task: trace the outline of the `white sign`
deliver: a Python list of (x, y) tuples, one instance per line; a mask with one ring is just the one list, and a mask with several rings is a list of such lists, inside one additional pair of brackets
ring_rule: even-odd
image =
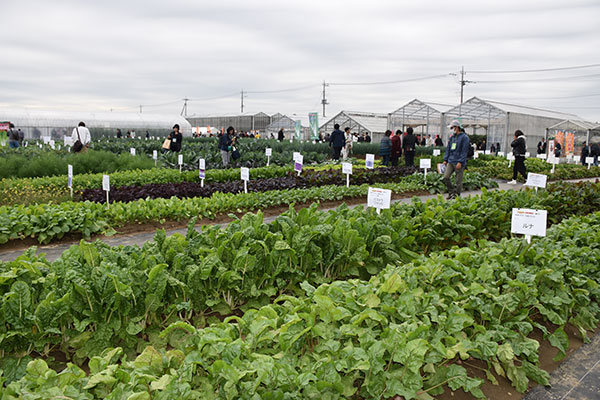
[(365, 165), (367, 169), (373, 169), (374, 167), (374, 162), (375, 158), (374, 154), (366, 154), (366, 160)]
[(245, 181), (248, 181), (249, 179), (249, 168), (245, 167), (241, 167), (241, 179)]
[(156, 160), (157, 160), (158, 153), (157, 150), (153, 150), (153, 159)]
[(543, 174), (532, 173), (528, 173), (527, 180), (525, 184), (525, 185), (533, 187), (545, 188), (547, 183), (547, 176)]
[(272, 156), (272, 148), (266, 148), (265, 151), (265, 155), (268, 157)]
[(352, 174), (352, 163), (342, 162), (342, 170), (343, 174)]
[(130, 148), (130, 154), (133, 156), (137, 155), (136, 154), (136, 149), (134, 148)]
[(183, 165), (183, 156), (181, 153), (178, 157), (178, 163), (179, 165)]
[(389, 209), (391, 202), (391, 190), (369, 187), (368, 192), (368, 207), (372, 207), (378, 209), (378, 210), (383, 209)]
[(594, 163), (594, 157), (586, 157), (585, 162), (586, 160), (586, 164), (590, 165)]
[(526, 209), (512, 208), (511, 231), (513, 233), (522, 234), (530, 236), (546, 236), (547, 214), (547, 210), (540, 210)]
[(66, 136), (66, 134), (63, 138), (64, 147), (65, 146), (72, 146), (73, 142), (72, 141), (72, 137), (70, 136)]
[(49, 144), (52, 149), (55, 149), (55, 141), (53, 140), (49, 140), (48, 144)]
[(72, 164), (71, 166), (69, 163), (68, 168), (68, 187), (71, 188), (72, 188), (73, 170)]
[(48, 144), (51, 139), (51, 137), (49, 136), (42, 136), (42, 139), (44, 144)]
[[(293, 152), (293, 160), (294, 162), (298, 162), (298, 160), (303, 156), (298, 152)], [(300, 163), (302, 163), (301, 160)]]
[(575, 163), (579, 163), (581, 160), (581, 156), (573, 156), (573, 160)]
[(431, 169), (431, 159), (420, 159), (420, 168), (423, 169)]
[(433, 156), (437, 156), (441, 155), (441, 153), (440, 149), (434, 149), (433, 152)]
[(560, 159), (557, 157), (553, 157), (550, 159), (550, 163), (553, 164), (558, 165), (560, 163)]
[(525, 155), (525, 157), (530, 157), (531, 153), (530, 155), (530, 152), (526, 152)]
[(515, 160), (515, 158), (513, 154), (512, 153), (508, 153), (510, 154), (507, 154), (507, 159), (510, 161)]
[(206, 169), (205, 160), (206, 159), (199, 159), (199, 168), (200, 170), (204, 170)]
[(110, 191), (110, 184), (109, 175), (103, 175), (102, 184), (103, 190), (106, 191)]
[(537, 154), (537, 158), (540, 159), (541, 159), (545, 160), (547, 157), (547, 155), (545, 154)]

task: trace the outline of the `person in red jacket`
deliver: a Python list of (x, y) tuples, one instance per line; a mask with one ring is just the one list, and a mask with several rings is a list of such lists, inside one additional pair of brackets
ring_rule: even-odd
[(402, 134), (401, 130), (397, 130), (395, 134), (391, 139), (392, 144), (391, 163), (393, 167), (399, 166), (398, 165), (398, 159), (401, 157), (402, 153)]

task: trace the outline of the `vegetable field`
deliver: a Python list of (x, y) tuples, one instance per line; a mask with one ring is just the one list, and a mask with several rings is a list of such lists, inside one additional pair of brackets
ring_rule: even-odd
[[(43, 244), (74, 237), (87, 239), (143, 224), (172, 223), (187, 224), (187, 233), (167, 236), (164, 229), (157, 230), (153, 239), (140, 245), (110, 246), (100, 240), (80, 240), (52, 262), (31, 246), (13, 261), (0, 262), (0, 400), (25, 399), (434, 399), (452, 392), (478, 399), (489, 398), (486, 387), (506, 381), (521, 394), (536, 384), (549, 385), (549, 374), (540, 362), (542, 342), (556, 349), (556, 362), (566, 357), (573, 332), (584, 342), (598, 328), (600, 315), (600, 182), (568, 183), (563, 179), (600, 176), (600, 169), (571, 165), (550, 166), (539, 160), (527, 160), (527, 169), (557, 181), (540, 190), (495, 191), (508, 172), (507, 160), (485, 156), (468, 164), (463, 190), (481, 189), (481, 193), (449, 201), (441, 197), (445, 190), (441, 175), (411, 167), (365, 167), (364, 160), (350, 159), (354, 169), (348, 183), (340, 165), (327, 161), (328, 149), (319, 144), (247, 141), (240, 144), (248, 156), (237, 165), (250, 167), (248, 182), (241, 181), (239, 168), (212, 168), (219, 163), (212, 138), (191, 141), (180, 172), (176, 154), (166, 154), (152, 160), (152, 152), (160, 141), (101, 141), (88, 160), (111, 156), (135, 166), (84, 168), (87, 158), (80, 158), (68, 189), (66, 171), (17, 175), (0, 181), (0, 245), (9, 246), (31, 238)], [(513, 209), (547, 210), (546, 236), (527, 240), (511, 232)], [(343, 201), (365, 202), (370, 188), (389, 189), (394, 195), (441, 194), (426, 201), (417, 198), (379, 210), (361, 205), (350, 209)], [(38, 167), (69, 158), (63, 153), (33, 146), (11, 155), (15, 169), (21, 159), (47, 158)], [(293, 170), (292, 157), (297, 150), (307, 158), (300, 174)], [(197, 224), (225, 215), (232, 221), (224, 226)], [(267, 223), (264, 214), (277, 207), (288, 209)], [(319, 202), (335, 202), (337, 209), (319, 210)], [(206, 159), (206, 172), (200, 179), (198, 159)], [(270, 146), (274, 153), (267, 168), (264, 149)], [(103, 175), (110, 175), (110, 191), (103, 190)], [(421, 156), (442, 162), (423, 149)], [(128, 150), (134, 143), (138, 147), (134, 157)]]

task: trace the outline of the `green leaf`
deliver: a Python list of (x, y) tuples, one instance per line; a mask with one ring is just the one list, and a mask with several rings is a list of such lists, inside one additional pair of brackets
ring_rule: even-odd
[(551, 345), (559, 349), (559, 353), (554, 357), (553, 361), (559, 361), (563, 359), (566, 355), (567, 350), (569, 346), (569, 340), (568, 336), (564, 331), (563, 327), (558, 327), (552, 334), (547, 337)]

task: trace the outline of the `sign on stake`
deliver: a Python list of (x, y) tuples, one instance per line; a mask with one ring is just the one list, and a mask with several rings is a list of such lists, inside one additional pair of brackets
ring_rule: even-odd
[(102, 184), (103, 190), (106, 191), (106, 202), (108, 208), (109, 206), (109, 200), (110, 182), (109, 175), (103, 175)]
[(297, 171), (299, 177), (301, 173), (303, 166), (303, 157), (299, 152), (297, 158), (295, 155), (294, 160), (294, 170)]
[(370, 207), (376, 208), (377, 214), (380, 214), (381, 209), (389, 209), (391, 202), (391, 190), (369, 187), (368, 192), (367, 206)]
[(372, 169), (374, 168), (374, 164), (375, 158), (374, 154), (366, 154), (366, 156), (365, 167), (368, 169)]
[(525, 184), (527, 186), (535, 187), (536, 192), (538, 188), (545, 188), (547, 183), (547, 176), (543, 174), (532, 173), (530, 172), (527, 177), (527, 180)]
[(181, 153), (178, 157), (178, 162), (180, 169), (180, 174), (182, 171), (183, 160), (183, 156)]
[(431, 169), (431, 159), (420, 159), (420, 168), (423, 169), (424, 169), (424, 179), (426, 182), (427, 170), (430, 169)]
[(269, 166), (270, 164), (270, 158), (272, 155), (272, 148), (266, 148), (265, 150), (265, 154), (267, 158), (267, 164), (265, 165)]
[(73, 196), (73, 190), (72, 186), (73, 174), (73, 168), (71, 164), (69, 164), (68, 167), (68, 186), (70, 190), (71, 199)]
[(247, 193), (248, 193), (247, 187), (247, 183), (249, 179), (249, 168), (245, 167), (241, 167), (241, 179), (243, 180), (244, 184), (244, 192)]
[(342, 171), (345, 175), (346, 173), (346, 186), (349, 187), (350, 185), (350, 176), (352, 173), (352, 164), (347, 162), (342, 162)]
[(528, 243), (531, 243), (531, 236), (539, 236), (544, 237), (546, 236), (547, 216), (547, 210), (542, 210), (512, 208), (511, 233), (523, 234)]
[(199, 159), (199, 176), (201, 180), (201, 187), (204, 187), (205, 171), (205, 159)]

